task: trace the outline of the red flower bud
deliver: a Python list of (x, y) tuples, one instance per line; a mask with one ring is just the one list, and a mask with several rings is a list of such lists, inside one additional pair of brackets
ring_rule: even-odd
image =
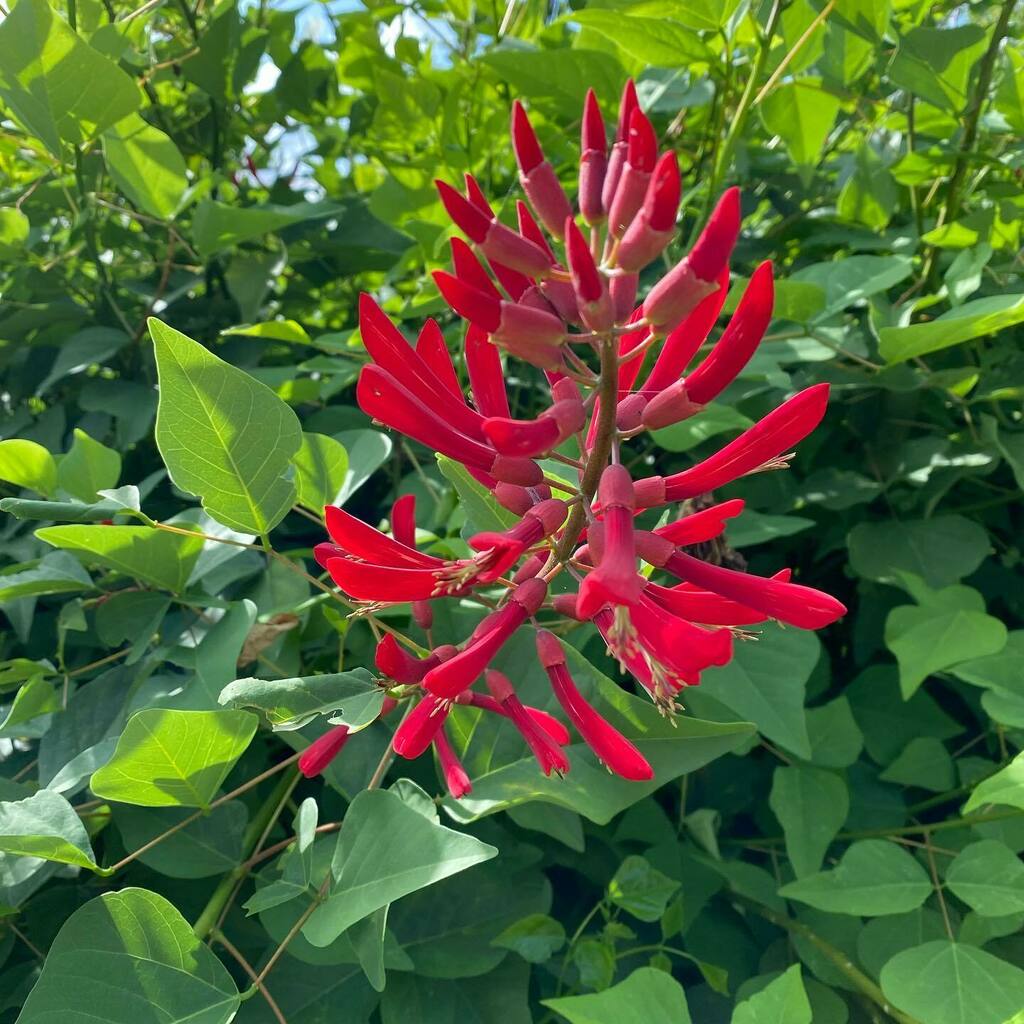
[(688, 257), (690, 266), (697, 277), (705, 281), (714, 281), (726, 267), (733, 248), (739, 235), (741, 223), (740, 190), (735, 186), (728, 189), (722, 196)]
[(577, 300), (580, 318), (593, 331), (607, 331), (614, 323), (615, 315), (606, 280), (598, 269), (586, 241), (571, 216), (565, 219), (566, 249), (572, 281)]
[(719, 536), (725, 531), (725, 521), (740, 514), (745, 506), (743, 499), (732, 499), (683, 517), (673, 522), (655, 529), (654, 533), (678, 546), (684, 546), (707, 542)]
[(460, 382), (449, 352), (442, 330), (433, 318), (428, 318), (418, 336), (415, 348), (416, 353), (435, 377), (457, 400), (458, 404), (465, 405), (465, 400)]
[(339, 725), (332, 728), (310, 744), (300, 757), (298, 761), (298, 768), (304, 777), (311, 778), (321, 774), (340, 753), (349, 738), (350, 734), (347, 726)]
[(471, 324), (466, 335), (464, 353), (473, 399), (478, 411), (485, 417), (508, 416), (509, 406), (499, 352), (482, 328)]
[(472, 786), (468, 775), (450, 743), (445, 731), (442, 727), (436, 735), (433, 743), (449, 793), (455, 799), (460, 799), (471, 792)]
[(623, 324), (628, 322), (635, 304), (638, 289), (639, 277), (638, 273), (616, 273), (610, 279), (609, 286), (614, 312), (614, 320), (616, 324)]
[[(526, 706), (526, 710), (540, 728), (544, 730), (553, 741), (561, 746), (569, 745), (571, 739), (568, 730), (559, 720), (547, 712), (537, 708)], [(507, 717), (509, 712), (492, 696), (481, 694), (474, 691), (465, 691), (457, 697), (455, 703), (462, 704), (478, 708)]]

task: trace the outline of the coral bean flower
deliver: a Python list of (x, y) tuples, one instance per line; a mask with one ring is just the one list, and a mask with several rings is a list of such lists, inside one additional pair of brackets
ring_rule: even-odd
[[(703, 672), (726, 663), (754, 626), (773, 619), (797, 628), (824, 629), (846, 611), (829, 595), (793, 580), (787, 568), (767, 578), (710, 563), (701, 556), (702, 545), (727, 535), (729, 521), (744, 509), (740, 499), (710, 505), (705, 496), (720, 487), (757, 472), (785, 469), (796, 447), (826, 415), (828, 384), (816, 384), (793, 395), (748, 429), (694, 465), (635, 479), (625, 447), (646, 432), (680, 422), (720, 398), (743, 371), (770, 326), (774, 301), (774, 266), (768, 260), (755, 269), (734, 312), (716, 337), (730, 282), (729, 261), (742, 227), (741, 194), (733, 187), (717, 198), (717, 205), (689, 253), (678, 249), (681, 178), (675, 151), (658, 152), (658, 130), (642, 109), (632, 82), (624, 88), (614, 132), (608, 131), (593, 90), (584, 99), (576, 206), (564, 189), (564, 148), (550, 161), (525, 106), (512, 105), (511, 146), (525, 200), (494, 208), (472, 174), (458, 184), (437, 182), (440, 200), (457, 232), (451, 237), (452, 270), (433, 274), (440, 296), (467, 325), (461, 358), (454, 361), (439, 322), (428, 319), (413, 342), (369, 294), (359, 304), (359, 328), (369, 362), (361, 369), (355, 396), (362, 410), (376, 421), (459, 463), (490, 497), (490, 523), (467, 534), (464, 557), (445, 557), (417, 547), (414, 498), (402, 495), (391, 508), (389, 533), (333, 506), (324, 512), (330, 540), (315, 547), (315, 557), (348, 598), (363, 610), (399, 616), (406, 607), (426, 646), (398, 635), (389, 622), (373, 657), (380, 683), (388, 691), (380, 716), (400, 708), (393, 750), (403, 757), (419, 757), (432, 747), (447, 790), (457, 800), (471, 793), (472, 782), (460, 757), (464, 715), (487, 715), (517, 732), (545, 775), (562, 776), (571, 770), (570, 727), (603, 765), (626, 780), (647, 781), (655, 774), (640, 748), (589, 701), (572, 678), (565, 646), (551, 630), (595, 630), (624, 670), (665, 715), (677, 713), (679, 692), (700, 682)], [(522, 361), (542, 371), (551, 401), (535, 415), (527, 417), (510, 401), (505, 382), (537, 373), (514, 365)], [(308, 747), (298, 765), (307, 776), (322, 772), (352, 737), (344, 725), (330, 730)], [(502, 673), (492, 665), (519, 630), (535, 634), (536, 661)], [(702, 510), (667, 511), (654, 529), (641, 528), (643, 511), (702, 497)], [(518, 695), (546, 678), (555, 713), (528, 705)], [(640, 273), (665, 252), (673, 253), (665, 272), (638, 299)], [(444, 622), (462, 621), (466, 607), (482, 610), (467, 634), (434, 636)], [(459, 619), (437, 614), (442, 602), (461, 602)]]

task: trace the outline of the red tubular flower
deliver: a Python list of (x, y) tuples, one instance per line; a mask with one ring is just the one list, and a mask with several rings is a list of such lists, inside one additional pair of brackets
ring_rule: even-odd
[(531, 457), (551, 451), (573, 434), (581, 430), (586, 420), (586, 412), (578, 389), (571, 379), (563, 378), (552, 385), (552, 396), (555, 402), (535, 420), (516, 420), (504, 417), (491, 417), (484, 421), (485, 434), (493, 446), (501, 453), (512, 456)]
[(681, 261), (653, 287), (643, 303), (644, 316), (661, 334), (671, 330), (705, 297), (716, 290), (716, 281), (725, 269), (740, 229), (739, 189), (731, 188), (724, 193), (709, 221), (690, 254)]
[(681, 685), (695, 685), (699, 683), (701, 672), (708, 667), (726, 665), (732, 656), (733, 638), (731, 632), (725, 629), (706, 629), (668, 612), (647, 597), (642, 596), (628, 614), (635, 632), (636, 644), (653, 671), (655, 685), (654, 698), (660, 701), (665, 695), (662, 688), (667, 685), (676, 690)]
[(633, 535), (633, 518), (634, 502), (632, 481), (627, 470), (619, 464), (611, 464), (604, 470), (599, 487), (599, 498), (603, 514), (602, 548), (600, 561), (596, 569), (588, 573), (580, 587), (576, 610), (583, 619), (591, 619), (604, 604), (631, 605), (640, 597), (645, 582), (636, 571), (636, 554)]
[(435, 376), (447, 389), (450, 393), (458, 399), (459, 404), (465, 405), (465, 398), (441, 328), (434, 319), (428, 318), (418, 336), (415, 348), (416, 353)]
[(616, 193), (626, 159), (630, 123), (633, 111), (639, 108), (635, 86), (632, 80), (627, 80), (621, 97), (617, 127), (602, 188), (602, 205), (605, 212), (610, 210)]
[(710, 353), (686, 379), (686, 390), (690, 401), (702, 406), (717, 397), (739, 374), (752, 356), (763, 337), (771, 320), (774, 301), (773, 269), (771, 261), (765, 261), (756, 268), (728, 325)]
[(419, 683), (427, 671), (457, 651), (454, 647), (439, 647), (424, 659), (417, 658), (402, 649), (392, 634), (386, 633), (378, 643), (375, 652), (375, 666), (386, 677), (402, 684), (412, 684)]
[(473, 251), (471, 247), (460, 238), (453, 237), (449, 239), (455, 276), (477, 290), (489, 296), (496, 302), (501, 302), (503, 297), (484, 267)]
[(460, 799), (471, 792), (472, 786), (466, 771), (451, 745), (444, 728), (440, 728), (434, 739), (433, 745), (439, 761), (448, 791), (454, 799)]
[(615, 311), (606, 280), (597, 267), (588, 244), (571, 216), (566, 218), (564, 227), (568, 262), (580, 317), (584, 324), (592, 330), (602, 332), (611, 328), (615, 321)]
[(668, 333), (650, 373), (641, 390), (652, 401), (665, 389), (676, 383), (694, 356), (706, 340), (716, 323), (727, 296), (729, 276), (726, 268), (719, 276), (716, 290), (702, 298), (675, 328)]
[(361, 370), (356, 393), (359, 407), (371, 417), (435, 450), (466, 464), (488, 472), (498, 478), (526, 486), (535, 485), (543, 479), (543, 473), (536, 464), (499, 455), (496, 450), (458, 432), (433, 409), (420, 401), (377, 365), (367, 365)]
[(653, 770), (640, 751), (595, 710), (580, 693), (569, 672), (562, 647), (555, 635), (544, 629), (537, 632), (537, 647), (539, 659), (547, 673), (556, 697), (582, 738), (604, 764), (615, 774), (632, 781), (646, 781), (653, 778)]
[(505, 606), (485, 617), (461, 653), (427, 673), (423, 681), (424, 687), (441, 698), (452, 699), (475, 682), (501, 647), (526, 619), (540, 608), (547, 594), (547, 584), (538, 577), (524, 582), (513, 592)]
[[(430, 556), (400, 542), (397, 538), (389, 537), (336, 506), (326, 506), (324, 512), (327, 530), (342, 552), (367, 561), (418, 569), (437, 569), (445, 566), (443, 560)], [(335, 557), (338, 552), (333, 552), (331, 557)]]
[(819, 629), (834, 622), (848, 611), (843, 604), (829, 595), (812, 588), (774, 578), (768, 579), (710, 564), (677, 550), (664, 564), (665, 569), (680, 579), (719, 594), (737, 603), (764, 613), (787, 624), (806, 629)]
[(300, 757), (298, 761), (298, 767), (303, 776), (311, 778), (321, 774), (340, 753), (351, 735), (346, 725), (339, 725), (332, 728), (310, 744)]
[(825, 413), (830, 385), (823, 383), (805, 389), (788, 400), (715, 454), (688, 470), (665, 478), (665, 493), (668, 501), (678, 501), (712, 490), (755, 470), (769, 467), (812, 431), (819, 424)]
[(629, 272), (638, 272), (661, 253), (672, 237), (680, 198), (681, 185), (677, 159), (674, 153), (668, 152), (661, 157), (651, 177), (642, 206), (623, 236), (617, 251), (617, 263), (620, 268)]
[(608, 165), (606, 129), (593, 88), (587, 91), (581, 129), (581, 153), (579, 167), (578, 201), (583, 220), (591, 227), (605, 220), (606, 211), (602, 201), (602, 190)]
[(724, 502), (685, 516), (673, 522), (655, 529), (653, 533), (677, 546), (683, 546), (703, 543), (719, 536), (725, 529), (725, 521), (739, 515), (745, 507), (745, 502), (741, 499), (731, 499)]
[(565, 339), (565, 326), (559, 318), (549, 312), (521, 304), (502, 301), (462, 280), (441, 270), (433, 273), (435, 282), (445, 299), (457, 313), (491, 335), (494, 340), (522, 358), (544, 368), (555, 368), (562, 363), (561, 347)]
[(545, 158), (525, 110), (518, 101), (514, 101), (512, 109), (512, 135), (513, 147), (520, 172), (520, 182), (531, 204), (548, 231), (557, 238), (561, 238), (565, 219), (572, 216), (572, 208), (553, 168)]
[(469, 584), (451, 576), (448, 566), (440, 570), (426, 569), (413, 569), (368, 563), (340, 557), (328, 559), (325, 566), (333, 581), (349, 596), (360, 601), (399, 603), (432, 599), (443, 596), (452, 596), (466, 592)]
[(518, 524), (505, 532), (482, 532), (471, 537), (468, 542), (471, 548), (482, 553), (474, 561), (480, 567), (476, 579), (481, 583), (488, 583), (496, 580), (522, 556), (523, 552), (554, 532), (563, 524), (569, 508), (563, 500), (553, 498), (538, 503), (526, 512)]
[(490, 259), (532, 277), (545, 275), (551, 268), (551, 261), (543, 250), (495, 218), (486, 213), (445, 182), (435, 181), (436, 186), (446, 210), (456, 224), (481, 250)]
[(630, 115), (629, 128), (625, 163), (609, 211), (609, 231), (613, 237), (620, 238), (635, 216), (643, 203), (657, 158), (657, 139), (650, 121), (637, 107)]
[[(526, 711), (538, 726), (558, 745), (564, 746), (570, 743), (571, 737), (565, 726), (556, 718), (547, 712), (537, 708), (526, 706)], [(474, 707), (509, 718), (508, 710), (492, 696), (478, 693), (474, 691), (465, 691), (456, 698), (455, 703)]]
[(468, 436), (478, 440), (482, 439), (482, 417), (466, 405), (462, 392), (458, 388), (458, 401), (454, 402), (448, 386), (430, 367), (416, 350), (412, 348), (371, 296), (363, 292), (359, 301), (359, 315), (360, 333), (365, 347), (376, 365), (425, 405), (432, 406), (443, 404), (454, 427)]
[(495, 670), (488, 670), (485, 675), (486, 684), (492, 696), (503, 707), (505, 715), (512, 721), (530, 748), (546, 776), (550, 776), (553, 770), (562, 776), (569, 771), (570, 765), (568, 759), (560, 747), (534, 719), (516, 695), (511, 683), (506, 676)]
[(484, 330), (471, 323), (467, 332), (464, 350), (465, 359), (473, 400), (479, 412), (486, 417), (509, 416), (509, 406), (499, 352)]
[(408, 759), (419, 757), (435, 740), (449, 714), (450, 703), (427, 694), (423, 697), (402, 720), (392, 739), (392, 747), (398, 755)]
[[(733, 601), (718, 594), (686, 583), (682, 583), (674, 587), (668, 588), (649, 583), (644, 594), (671, 614), (692, 622), (713, 625), (738, 627), (761, 623), (769, 619), (769, 615)], [(773, 576), (772, 580), (789, 581), (790, 571), (785, 568)]]

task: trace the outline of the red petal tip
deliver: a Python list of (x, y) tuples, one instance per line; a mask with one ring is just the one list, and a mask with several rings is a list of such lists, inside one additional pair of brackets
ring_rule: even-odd
[(435, 184), (447, 213), (459, 228), (476, 243), (481, 243), (486, 237), (491, 224), (491, 219), (455, 189), (443, 181), (436, 180)]
[(529, 174), (533, 169), (544, 161), (544, 155), (525, 109), (519, 101), (515, 99), (512, 109), (512, 122), (511, 131), (513, 147), (518, 165), (523, 174)]

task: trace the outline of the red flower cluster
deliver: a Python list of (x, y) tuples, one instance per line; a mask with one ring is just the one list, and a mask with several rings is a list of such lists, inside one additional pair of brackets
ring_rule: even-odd
[[(546, 773), (568, 771), (568, 731), (555, 717), (521, 702), (510, 679), (488, 666), (512, 634), (543, 611), (595, 623), (612, 654), (668, 713), (680, 688), (698, 683), (703, 669), (728, 662), (738, 628), (770, 619), (813, 630), (837, 620), (846, 609), (830, 595), (790, 582), (788, 570), (767, 579), (709, 564), (684, 549), (718, 537), (744, 504), (734, 499), (646, 531), (635, 526), (638, 512), (704, 494), (746, 474), (779, 468), (824, 415), (829, 387), (823, 384), (801, 391), (709, 458), (680, 473), (633, 480), (618, 456), (621, 442), (645, 430), (664, 427), (691, 416), (720, 394), (747, 364), (769, 324), (774, 299), (771, 262), (758, 266), (724, 332), (694, 369), (686, 372), (721, 314), (729, 280), (728, 261), (741, 227), (738, 191), (726, 191), (695, 245), (636, 305), (639, 272), (661, 253), (673, 235), (680, 196), (680, 174), (674, 153), (657, 154), (657, 137), (628, 82), (612, 147), (592, 91), (584, 107), (578, 202), (586, 237), (520, 103), (513, 107), (512, 141), (528, 206), (518, 202), (518, 231), (498, 219), (476, 181), (467, 174), (464, 192), (438, 181), (443, 206), (469, 241), (451, 240), (454, 272), (433, 275), (444, 298), (469, 324), (463, 353), (471, 400), (467, 399), (438, 324), (428, 320), (413, 348), (368, 294), (360, 302), (360, 331), (371, 359), (358, 379), (357, 402), (370, 417), (459, 462), (519, 519), (511, 529), (470, 537), (473, 556), (450, 561), (416, 550), (412, 496), (395, 502), (390, 537), (332, 506), (325, 514), (332, 543), (317, 545), (316, 557), (347, 596), (374, 605), (411, 602), (416, 622), (429, 629), (432, 601), (485, 590), (500, 598), (468, 638), (415, 658), (387, 634), (377, 648), (376, 667), (388, 679), (421, 696), (394, 733), (394, 750), (411, 759), (433, 745), (452, 795), (463, 796), (472, 786), (445, 733), (444, 722), (455, 704), (470, 705), (510, 719)], [(628, 780), (650, 779), (653, 771), (639, 751), (590, 705), (573, 682), (561, 642), (551, 631), (536, 628), (537, 654), (565, 716), (607, 767)], [(552, 404), (533, 420), (511, 418), (500, 351), (544, 370)], [(578, 478), (576, 486), (546, 475), (538, 461), (574, 435), (579, 441)], [(348, 737), (335, 730), (307, 751), (303, 771), (319, 771)], [(564, 571), (579, 581), (577, 593), (550, 595), (549, 581)], [(670, 586), (650, 582), (637, 565), (643, 561), (680, 581)], [(661, 345), (643, 382), (638, 382), (648, 349)], [(553, 240), (564, 245), (564, 263), (556, 257)], [(482, 678), (489, 693), (472, 689)]]

